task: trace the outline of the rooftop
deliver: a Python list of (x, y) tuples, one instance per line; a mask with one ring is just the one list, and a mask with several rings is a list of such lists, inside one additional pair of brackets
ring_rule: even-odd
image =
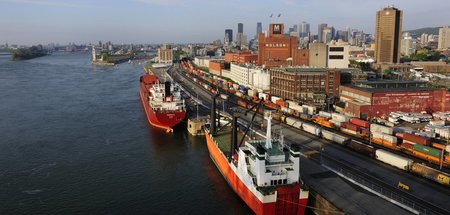
[(397, 92), (416, 91), (414, 92), (421, 91), (430, 91), (438, 89), (436, 88), (432, 88), (427, 82), (417, 81), (365, 81), (361, 82), (358, 82), (354, 85), (346, 85), (344, 86), (348, 87), (371, 93), (390, 92)]

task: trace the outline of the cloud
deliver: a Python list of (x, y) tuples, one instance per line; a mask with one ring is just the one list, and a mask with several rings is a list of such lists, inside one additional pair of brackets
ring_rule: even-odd
[(40, 5), (46, 6), (63, 7), (81, 8), (85, 8), (89, 6), (85, 4), (83, 4), (71, 3), (62, 1), (50, 0), (0, 0), (0, 2), (18, 3), (21, 4)]

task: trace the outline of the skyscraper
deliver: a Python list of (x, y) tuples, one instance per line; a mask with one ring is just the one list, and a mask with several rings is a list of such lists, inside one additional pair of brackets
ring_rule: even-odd
[(233, 40), (233, 33), (232, 29), (226, 29), (225, 31), (224, 44), (231, 43)]
[(400, 47), (401, 43), (402, 23), (402, 16), (403, 12), (397, 8), (391, 7), (387, 7), (377, 12), (376, 17), (375, 45), (375, 54), (376, 62), (381, 63), (400, 63)]
[(321, 43), (323, 42), (323, 30), (326, 26), (327, 28), (327, 24), (323, 23), (321, 24), (319, 24), (318, 27), (318, 42)]
[(449, 48), (450, 48), (450, 28), (447, 26), (444, 27), (439, 29), (438, 47), (439, 50), (445, 50)]
[(321, 42), (325, 43), (329, 43), (333, 38), (333, 28), (331, 27), (324, 27), (322, 31), (322, 37)]
[(236, 38), (236, 42), (239, 47), (243, 46), (241, 45), (245, 45), (247, 44), (246, 40), (247, 40), (243, 33), (243, 23), (238, 23), (238, 30)]
[(297, 36), (302, 37), (306, 37), (310, 31), (310, 24), (303, 21), (303, 23), (302, 21), (299, 25), (299, 35)]
[(262, 23), (261, 22), (257, 22), (256, 34), (255, 39), (257, 39), (259, 34), (262, 33)]
[(238, 23), (238, 33), (243, 33), (243, 23)]

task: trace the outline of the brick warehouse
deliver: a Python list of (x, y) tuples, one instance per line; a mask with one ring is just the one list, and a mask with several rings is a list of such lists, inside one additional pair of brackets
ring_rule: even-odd
[(260, 33), (258, 36), (259, 43), (258, 48), (258, 65), (268, 67), (291, 66), (309, 66), (309, 52), (305, 50), (298, 49), (297, 37), (293, 36), (288, 36), (284, 34), (284, 24), (269, 24), (269, 35), (267, 38), (264, 33)]
[(247, 52), (233, 53), (225, 53), (224, 60), (225, 58), (225, 62), (229, 63), (233, 62), (234, 63), (240, 64), (249, 63), (256, 63), (258, 59), (258, 55), (254, 54), (253, 55), (251, 51), (245, 51)]
[(450, 91), (445, 89), (429, 88), (426, 82), (408, 81), (379, 81), (375, 82), (360, 82), (353, 86), (340, 86), (340, 97), (341, 101), (345, 102), (345, 113), (356, 117), (360, 117), (365, 119), (376, 116), (381, 117), (387, 117), (390, 113), (395, 111), (412, 112), (418, 112), (425, 111), (429, 112), (444, 111), (450, 111)]
[(272, 68), (270, 71), (270, 94), (284, 98), (289, 100), (306, 102), (317, 105), (324, 105), (326, 95), (327, 96), (333, 96), (337, 97), (339, 93), (340, 79), (340, 71), (331, 69), (321, 68), (310, 68), (292, 67), (290, 68)]

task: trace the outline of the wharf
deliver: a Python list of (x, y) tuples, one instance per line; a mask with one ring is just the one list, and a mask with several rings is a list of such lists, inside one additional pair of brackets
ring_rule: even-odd
[[(449, 206), (445, 203), (449, 195), (449, 190), (425, 179), (420, 178), (385, 165), (344, 148), (301, 131), (296, 130), (282, 124), (275, 124), (272, 128), (274, 132), (282, 130), (285, 137), (286, 142), (299, 145), (303, 148), (303, 153), (307, 154), (311, 152), (315, 152), (308, 158), (302, 158), (300, 167), (301, 173), (301, 177), (313, 192), (330, 201), (338, 208), (348, 213), (355, 214), (408, 214), (412, 213), (393, 204), (388, 200), (382, 198), (354, 183), (359, 173), (366, 178), (371, 180), (361, 183), (369, 183), (373, 181), (378, 182), (375, 184), (363, 184), (386, 194), (386, 193), (397, 197), (398, 202), (413, 200), (419, 202), (427, 201), (437, 205), (447, 211)], [(194, 90), (205, 105), (209, 105), (211, 94), (204, 89), (181, 74), (184, 71), (178, 70), (173, 77), (186, 88)], [(353, 170), (346, 175), (338, 174), (328, 168), (335, 163), (339, 163)], [(396, 185), (399, 180), (406, 181), (409, 185), (413, 185), (413, 190), (407, 192), (396, 189)], [(253, 127), (258, 128), (262, 121), (261, 117), (257, 116)], [(322, 147), (325, 149), (323, 159), (319, 151)], [(434, 214), (431, 210), (426, 214)], [(333, 159), (325, 159), (330, 156)], [(340, 168), (338, 165), (333, 167)], [(251, 117), (248, 114), (247, 119)]]

